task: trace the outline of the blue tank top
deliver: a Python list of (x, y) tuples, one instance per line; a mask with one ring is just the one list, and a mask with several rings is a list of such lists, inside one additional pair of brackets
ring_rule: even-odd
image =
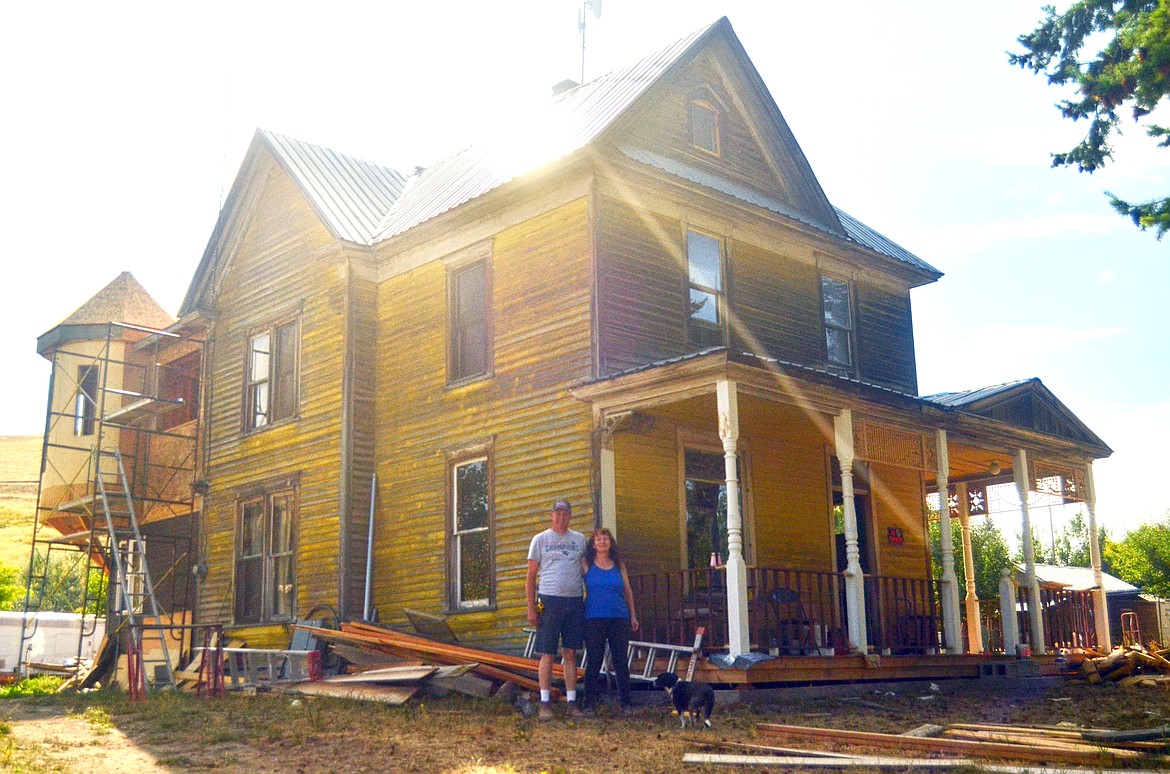
[(594, 564), (589, 567), (584, 577), (586, 591), (585, 606), (585, 619), (608, 618), (629, 618), (630, 614), (624, 595), (624, 583), (620, 568), (616, 565), (607, 571)]

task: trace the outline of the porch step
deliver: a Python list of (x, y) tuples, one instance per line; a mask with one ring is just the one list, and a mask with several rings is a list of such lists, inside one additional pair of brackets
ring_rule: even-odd
[(979, 664), (979, 676), (982, 680), (986, 678), (997, 679), (1015, 679), (1031, 677), (1040, 677), (1042, 673), (1039, 662), (1029, 659), (994, 661)]

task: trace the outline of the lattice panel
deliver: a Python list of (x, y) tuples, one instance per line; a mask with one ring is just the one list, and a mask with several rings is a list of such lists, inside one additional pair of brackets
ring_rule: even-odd
[(879, 462), (921, 470), (926, 469), (926, 453), (922, 436), (918, 434), (869, 423), (855, 423), (855, 451), (857, 458), (873, 462)]
[[(979, 484), (967, 484), (968, 515), (973, 516), (984, 516), (988, 514), (988, 501), (987, 486)], [(950, 514), (954, 517), (960, 516), (958, 490), (956, 486), (952, 485), (948, 489), (948, 502)]]
[(1043, 461), (1036, 461), (1032, 464), (1033, 484), (1034, 491), (1044, 494), (1061, 497), (1066, 500), (1079, 501), (1086, 501), (1088, 493), (1085, 481), (1085, 471), (1080, 467), (1055, 464)]

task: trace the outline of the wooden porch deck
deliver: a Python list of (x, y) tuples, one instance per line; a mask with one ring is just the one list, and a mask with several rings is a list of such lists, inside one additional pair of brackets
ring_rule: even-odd
[(1025, 660), (998, 655), (932, 655), (866, 656), (855, 654), (830, 656), (780, 656), (752, 665), (749, 669), (720, 668), (703, 659), (696, 668), (694, 680), (715, 685), (734, 686), (740, 688), (871, 682), (902, 680), (975, 679), (982, 677), (1008, 678), (1059, 674), (1054, 656), (1040, 656)]

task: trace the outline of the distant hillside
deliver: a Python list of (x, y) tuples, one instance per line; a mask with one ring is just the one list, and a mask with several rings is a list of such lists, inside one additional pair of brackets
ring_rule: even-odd
[(36, 497), (42, 450), (42, 436), (0, 436), (0, 564), (23, 568), (27, 565), (32, 538)]

